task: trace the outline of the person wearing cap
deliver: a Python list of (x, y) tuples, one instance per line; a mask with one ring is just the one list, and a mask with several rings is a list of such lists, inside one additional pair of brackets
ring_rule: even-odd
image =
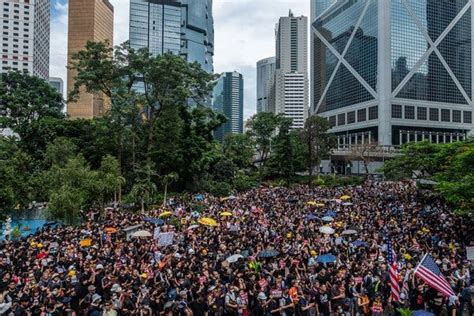
[(100, 295), (98, 294), (93, 294), (90, 306), (89, 310), (88, 308), (87, 316), (102, 316), (102, 310), (103, 312), (102, 305), (102, 299)]

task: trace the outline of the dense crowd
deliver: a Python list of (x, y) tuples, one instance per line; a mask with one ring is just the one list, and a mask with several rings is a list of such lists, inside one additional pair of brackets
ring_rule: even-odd
[[(299, 186), (292, 188), (258, 188), (223, 200), (206, 195), (190, 196), (172, 199), (166, 207), (142, 215), (112, 210), (91, 212), (82, 225), (44, 228), (27, 238), (0, 244), (0, 315), (282, 315), (395, 315), (397, 308), (407, 307), (413, 310), (427, 310), (439, 316), (444, 313), (473, 315), (473, 290), (469, 263), (466, 259), (465, 247), (468, 240), (466, 233), (472, 224), (455, 215), (431, 194), (419, 190), (414, 183), (381, 183), (368, 181), (364, 185), (336, 189)], [(424, 253), (431, 254), (452, 287), (456, 297), (444, 297), (414, 276), (414, 270)], [(386, 246), (390, 241), (398, 267), (400, 302), (391, 300)], [(126, 227), (141, 224), (153, 237), (129, 237), (122, 229)], [(167, 240), (156, 238), (167, 235)]]

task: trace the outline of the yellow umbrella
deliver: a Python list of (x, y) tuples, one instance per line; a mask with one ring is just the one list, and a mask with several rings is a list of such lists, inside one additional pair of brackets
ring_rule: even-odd
[(92, 240), (90, 239), (85, 239), (80, 241), (80, 246), (83, 247), (90, 247), (92, 242)]
[(319, 207), (323, 207), (326, 205), (322, 203), (316, 203), (315, 206)]
[(229, 217), (234, 215), (230, 212), (222, 212), (221, 211), (220, 216)]
[(168, 211), (164, 211), (166, 212), (162, 212), (161, 214), (159, 214), (160, 219), (162, 217), (167, 217), (172, 215), (172, 212)]
[(203, 217), (205, 218), (200, 218), (198, 221), (198, 223), (202, 224), (202, 225), (214, 227), (218, 226), (217, 221), (215, 219), (209, 218)]
[(340, 197), (340, 200), (347, 200), (351, 199), (351, 197), (347, 195), (344, 195)]
[(312, 206), (316, 206), (318, 203), (314, 201), (310, 201), (306, 203), (307, 205)]

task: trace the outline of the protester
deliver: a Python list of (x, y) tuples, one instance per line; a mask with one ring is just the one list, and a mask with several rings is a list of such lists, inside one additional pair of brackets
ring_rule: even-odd
[[(174, 199), (167, 206), (150, 212), (145, 215), (108, 210), (76, 227), (64, 226), (43, 228), (28, 238), (3, 243), (0, 247), (0, 315), (230, 315), (234, 316), (267, 315), (391, 315), (400, 307), (429, 310), (438, 315), (444, 311), (472, 312), (472, 283), (469, 262), (465, 261), (466, 232), (472, 223), (453, 215), (449, 208), (431, 193), (420, 191), (413, 182), (382, 183), (367, 181), (364, 185), (340, 188), (259, 188), (223, 199), (201, 194), (198, 200), (190, 195)], [(456, 295), (447, 299), (415, 277), (415, 268), (426, 252), (433, 257)], [(392, 299), (387, 261), (387, 245), (389, 240), (394, 253), (401, 293), (398, 303)], [(139, 224), (155, 237), (128, 238), (123, 228)]]

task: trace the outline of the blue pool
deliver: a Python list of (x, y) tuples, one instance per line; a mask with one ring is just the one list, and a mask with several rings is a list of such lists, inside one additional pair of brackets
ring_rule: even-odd
[[(48, 221), (43, 219), (26, 219), (22, 220), (12, 220), (11, 227), (13, 229), (18, 225), (19, 225), (22, 235), (22, 237), (25, 237), (35, 233), (38, 229), (42, 228), (45, 224), (50, 223), (52, 223)], [(4, 227), (4, 222), (1, 223), (0, 235), (0, 239), (4, 239), (4, 233), (3, 235)], [(30, 230), (24, 230), (27, 226)]]

